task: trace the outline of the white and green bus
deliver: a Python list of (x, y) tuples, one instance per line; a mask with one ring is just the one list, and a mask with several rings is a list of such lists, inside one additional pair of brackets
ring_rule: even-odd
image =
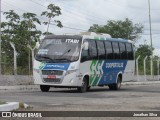
[(108, 86), (112, 90), (117, 90), (121, 88), (121, 83), (125, 81), (129, 81), (134, 79), (134, 71), (135, 65), (133, 47), (132, 41), (128, 40), (112, 38), (110, 35), (106, 34), (86, 33), (75, 35), (52, 35), (45, 37), (40, 46), (37, 53), (36, 52), (33, 68), (34, 83), (40, 85), (41, 92), (45, 92), (49, 91), (50, 87), (76, 88), (80, 92), (85, 92), (89, 90), (93, 86)]

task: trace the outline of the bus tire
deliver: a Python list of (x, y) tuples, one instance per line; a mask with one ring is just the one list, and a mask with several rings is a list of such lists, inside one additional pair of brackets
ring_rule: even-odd
[(78, 92), (83, 93), (87, 91), (88, 89), (88, 83), (86, 78), (84, 77), (83, 81), (82, 86), (77, 88)]
[(42, 92), (48, 92), (50, 88), (50, 86), (46, 85), (40, 85), (40, 88)]
[(113, 84), (109, 85), (108, 86), (110, 90), (114, 90), (114, 88)]
[(120, 76), (118, 76), (117, 83), (109, 85), (108, 85), (110, 90), (119, 90), (121, 87), (122, 80)]
[(87, 91), (89, 91), (91, 87), (92, 86), (88, 86), (87, 89)]

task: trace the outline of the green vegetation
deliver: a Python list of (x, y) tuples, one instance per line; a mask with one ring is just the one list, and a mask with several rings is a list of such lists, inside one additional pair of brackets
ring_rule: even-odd
[(24, 109), (25, 107), (23, 102), (19, 102), (19, 109)]
[(0, 101), (0, 105), (5, 104), (7, 103), (4, 101)]
[[(2, 73), (5, 74), (13, 74), (13, 50), (9, 43), (10, 42), (14, 43), (16, 48), (17, 53), (17, 66), (18, 66), (17, 70), (18, 74), (27, 74), (27, 75), (32, 73), (31, 71), (32, 67), (31, 56), (31, 52), (27, 45), (29, 45), (33, 47), (37, 41), (41, 41), (40, 40), (43, 36), (44, 35), (49, 34), (53, 34), (48, 31), (49, 27), (49, 24), (54, 23), (52, 22), (56, 23), (56, 26), (61, 27), (63, 27), (60, 21), (58, 20), (50, 21), (55, 17), (61, 15), (61, 9), (53, 4), (49, 4), (51, 5), (48, 5), (47, 11), (42, 12), (41, 16), (42, 15), (43, 15), (47, 17), (46, 19), (49, 19), (49, 22), (44, 22), (39, 20), (38, 16), (34, 13), (24, 13), (21, 15), (17, 14), (14, 10), (12, 10), (2, 13), (5, 15), (6, 21), (1, 23), (2, 37), (2, 63), (3, 61), (2, 68)], [(47, 24), (47, 31), (43, 33), (42, 32), (41, 30), (38, 30), (37, 25), (39, 25), (43, 22), (46, 26)]]
[(136, 42), (136, 41), (140, 36), (140, 35), (143, 31), (143, 25), (139, 24), (133, 24), (133, 22), (127, 18), (124, 21), (120, 20), (117, 21), (113, 20), (109, 20), (106, 25), (103, 26), (95, 24), (94, 25), (90, 27), (89, 31), (91, 32), (106, 33), (110, 34), (113, 38), (121, 38), (128, 39), (132, 40)]
[[(53, 5), (55, 4), (51, 4), (49, 5), (48, 6), (47, 11), (42, 12), (41, 16), (44, 16), (48, 18), (50, 20), (47, 22), (42, 22), (46, 25), (47, 25), (47, 32), (43, 33), (43, 35), (53, 34), (49, 32), (48, 33), (49, 29), (49, 26), (51, 22), (51, 19), (57, 16), (61, 15), (61, 9), (57, 6)], [(60, 28), (64, 26), (62, 24), (61, 21), (57, 20), (54, 20), (54, 21), (59, 28), (60, 26)]]
[(16, 110), (32, 110), (33, 108), (33, 106), (27, 106), (25, 109), (25, 106), (23, 102), (19, 102), (19, 108)]
[[(146, 74), (149, 75), (151, 74), (150, 63), (152, 52), (154, 49), (152, 51), (151, 48), (149, 45), (144, 45), (146, 44), (142, 45), (139, 45), (139, 46), (136, 51), (136, 55), (135, 53), (136, 59), (140, 54), (139, 65), (139, 72), (142, 76), (144, 73), (144, 65), (143, 61), (146, 56), (148, 57), (146, 60)], [(156, 72), (158, 72), (157, 68), (158, 70), (157, 64), (158, 56), (153, 56), (153, 74), (155, 75), (159, 74)]]

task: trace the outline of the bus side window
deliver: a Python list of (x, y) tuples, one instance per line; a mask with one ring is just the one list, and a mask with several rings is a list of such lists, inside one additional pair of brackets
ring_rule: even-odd
[(134, 58), (132, 45), (131, 43), (126, 43), (126, 47), (127, 51), (128, 60), (133, 60)]
[(119, 47), (118, 42), (112, 42), (113, 49), (114, 55), (114, 59), (120, 59), (120, 53), (119, 55), (120, 50), (119, 52)]
[(83, 62), (89, 60), (89, 50), (86, 50), (82, 49), (81, 56), (81, 62)]
[(109, 59), (113, 59), (113, 54), (112, 43), (109, 41), (104, 41), (105, 45), (106, 53), (106, 58)]
[(97, 58), (97, 48), (95, 40), (89, 40), (89, 53), (90, 57), (89, 55), (90, 59), (97, 60), (98, 56)]
[(96, 41), (97, 45), (98, 53), (98, 59), (102, 59), (102, 60), (106, 59), (105, 50), (103, 41)]
[(127, 53), (125, 43), (119, 43), (120, 51), (120, 56), (122, 60), (128, 59), (127, 58)]

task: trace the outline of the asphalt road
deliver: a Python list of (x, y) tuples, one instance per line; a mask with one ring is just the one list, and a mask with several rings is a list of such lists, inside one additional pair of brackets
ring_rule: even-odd
[(11, 90), (1, 90), (0, 93), (0, 100), (25, 102), (31, 106), (33, 106), (33, 110), (50, 111), (48, 110), (55, 111), (153, 111), (160, 110), (160, 84), (155, 85), (151, 84), (153, 85), (134, 85), (122, 86), (121, 90), (117, 91), (110, 91), (107, 87), (91, 88), (90, 92), (84, 93), (79, 93), (74, 89), (66, 89), (52, 88), (49, 92), (45, 93), (40, 91), (41, 90), (20, 90)]

